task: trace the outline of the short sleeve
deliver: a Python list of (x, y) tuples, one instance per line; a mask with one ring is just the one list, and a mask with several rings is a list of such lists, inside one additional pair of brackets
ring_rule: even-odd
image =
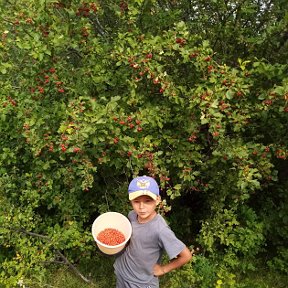
[(186, 247), (184, 243), (176, 237), (174, 233), (170, 228), (168, 225), (167, 225), (160, 230), (159, 237), (160, 246), (165, 250), (168, 255), (170, 260), (177, 257), (181, 252)]

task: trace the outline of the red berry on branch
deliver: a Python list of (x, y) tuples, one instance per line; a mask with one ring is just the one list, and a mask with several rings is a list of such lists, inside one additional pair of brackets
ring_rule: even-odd
[(190, 59), (192, 58), (196, 58), (198, 55), (198, 53), (192, 53), (189, 55)]
[(176, 38), (176, 43), (180, 44), (184, 44), (186, 42), (185, 39), (181, 38)]
[(61, 144), (61, 148), (62, 152), (65, 152), (67, 149), (65, 145), (63, 144)]
[(78, 153), (82, 150), (78, 147), (75, 147), (73, 150), (74, 153)]
[(40, 86), (38, 86), (38, 90), (40, 94), (43, 94), (44, 92), (44, 88)]
[(155, 85), (159, 83), (160, 82), (158, 78), (158, 77), (154, 79), (153, 82)]
[(264, 104), (268, 106), (272, 105), (273, 101), (270, 99), (263, 101)]
[(28, 18), (24, 21), (28, 24), (32, 24), (33, 22), (32, 18)]

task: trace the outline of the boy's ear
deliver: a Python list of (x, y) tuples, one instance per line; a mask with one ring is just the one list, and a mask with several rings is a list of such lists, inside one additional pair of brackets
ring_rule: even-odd
[(161, 201), (161, 196), (159, 196), (161, 195), (157, 196), (156, 202), (157, 206)]

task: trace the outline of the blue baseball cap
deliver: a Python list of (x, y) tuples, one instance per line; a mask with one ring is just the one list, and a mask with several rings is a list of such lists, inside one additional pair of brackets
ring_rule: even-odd
[(129, 199), (130, 200), (132, 200), (140, 196), (145, 195), (149, 196), (150, 197), (155, 200), (156, 200), (159, 195), (160, 195), (159, 191), (159, 187), (156, 181), (152, 177), (146, 176), (140, 176), (135, 178), (130, 182), (128, 189)]

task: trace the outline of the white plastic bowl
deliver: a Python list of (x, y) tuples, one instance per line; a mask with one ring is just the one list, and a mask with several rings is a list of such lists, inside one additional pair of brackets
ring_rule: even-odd
[[(132, 227), (130, 222), (127, 217), (120, 213), (116, 212), (107, 212), (103, 214), (102, 214), (95, 219), (92, 225), (92, 233), (94, 240), (95, 240), (98, 247), (102, 252), (106, 254), (111, 255), (118, 253), (122, 250), (123, 250), (126, 244), (129, 240), (131, 236), (132, 232)], [(107, 245), (101, 242), (97, 239), (98, 234), (106, 228), (111, 228), (116, 229), (123, 233), (125, 237), (125, 241), (124, 242), (114, 246)]]

